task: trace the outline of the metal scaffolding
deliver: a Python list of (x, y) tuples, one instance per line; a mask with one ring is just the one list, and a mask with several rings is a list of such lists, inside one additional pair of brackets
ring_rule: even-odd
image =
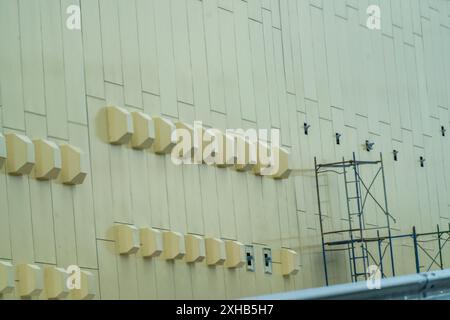
[[(315, 157), (315, 173), (322, 248), (324, 269), (326, 285), (329, 285), (327, 259), (327, 253), (335, 251), (348, 251), (350, 273), (352, 282), (356, 282), (362, 279), (366, 280), (369, 276), (368, 267), (375, 264), (381, 272), (383, 278), (387, 276), (383, 262), (387, 253), (390, 257), (391, 276), (395, 276), (395, 269), (391, 229), (391, 221), (396, 221), (390, 214), (388, 208), (385, 176), (382, 155), (378, 161), (357, 161), (353, 152), (353, 160), (347, 160), (343, 158), (341, 162), (318, 164)], [(348, 227), (343, 230), (324, 230), (324, 215), (322, 211), (319, 181), (319, 176), (326, 173), (333, 173), (343, 176), (345, 191)], [(366, 215), (375, 213), (365, 211), (368, 199), (372, 199), (381, 210), (385, 217), (385, 225), (370, 228), (366, 227)], [(375, 182), (381, 178), (384, 198), (380, 200), (376, 198), (372, 190)], [(375, 168), (375, 173), (368, 182), (362, 177), (361, 170), (362, 166), (371, 166)], [(369, 243), (376, 243), (377, 255), (372, 252)], [(330, 236), (340, 235), (344, 239), (336, 240), (329, 240)]]

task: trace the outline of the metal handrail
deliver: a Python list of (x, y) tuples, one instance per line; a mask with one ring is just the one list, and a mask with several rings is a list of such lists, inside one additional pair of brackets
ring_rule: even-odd
[(366, 281), (331, 286), (277, 294), (248, 298), (248, 300), (387, 300), (430, 299), (441, 299), (446, 300), (450, 299), (450, 269), (410, 275), (387, 278), (380, 280), (380, 289), (370, 289)]

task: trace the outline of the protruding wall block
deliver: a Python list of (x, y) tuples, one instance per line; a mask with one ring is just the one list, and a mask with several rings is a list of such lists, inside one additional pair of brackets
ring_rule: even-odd
[(30, 174), (34, 166), (35, 162), (35, 157), (34, 146), (32, 142), (28, 137), (14, 133), (10, 133), (6, 135), (7, 155), (8, 153), (7, 162), (7, 172), (11, 175), (17, 176)]
[(216, 162), (215, 163), (217, 167), (222, 168), (230, 167), (236, 164), (237, 156), (235, 150), (236, 150), (235, 145), (235, 139), (231, 136), (222, 132), (217, 132), (215, 139), (218, 139), (219, 143), (215, 157)]
[(61, 178), (63, 183), (69, 185), (78, 185), (83, 183), (87, 175), (87, 165), (86, 161), (84, 157), (84, 153), (78, 148), (67, 144), (63, 144), (60, 146), (62, 163)]
[(152, 118), (148, 115), (141, 112), (133, 112), (131, 113), (133, 120), (133, 126), (134, 132), (132, 136), (131, 141), (132, 148), (139, 150), (149, 149), (154, 142), (156, 135), (155, 130), (155, 126)]
[(138, 229), (135, 226), (122, 224), (119, 224), (114, 226), (115, 235), (116, 247), (118, 254), (123, 255), (128, 255), (136, 253), (140, 247), (140, 242)]
[(13, 265), (9, 262), (4, 261), (0, 261), (0, 295), (11, 293), (14, 291), (15, 285), (15, 276), (14, 269)]
[(219, 239), (215, 238), (207, 238), (206, 240), (205, 238), (206, 256), (206, 263), (208, 266), (212, 266), (223, 265), (226, 259), (226, 256), (225, 245), (223, 241)]
[(158, 230), (150, 228), (142, 228), (138, 231), (140, 231), (140, 253), (143, 258), (152, 258), (160, 256), (163, 250), (162, 233)]
[(246, 261), (245, 256), (245, 247), (242, 243), (235, 241), (227, 240), (226, 242), (225, 240), (226, 257), (225, 266), (228, 268), (240, 268), (244, 266)]
[(265, 173), (264, 170), (271, 166), (271, 155), (269, 146), (265, 142), (259, 141), (257, 144), (257, 162), (254, 166), (252, 170), (252, 172), (256, 175), (261, 175)]
[(133, 125), (133, 120), (131, 115), (126, 109), (120, 108), (116, 106), (107, 106), (106, 109), (107, 120), (108, 126), (108, 140), (110, 144), (116, 145), (120, 145), (127, 144), (130, 140), (134, 132)]
[(24, 298), (32, 298), (38, 296), (42, 292), (43, 288), (43, 276), (41, 268), (38, 266), (30, 264), (21, 264), (16, 267), (17, 288), (19, 297)]
[(172, 133), (175, 129), (173, 122), (168, 119), (160, 117), (153, 117), (155, 128), (155, 139), (152, 148), (155, 153), (160, 154), (167, 154), (171, 152), (176, 143), (175, 139), (172, 139)]
[(185, 239), (186, 251), (185, 260), (187, 263), (191, 263), (202, 262), (205, 258), (205, 245), (204, 238), (200, 236), (191, 234), (187, 234), (189, 235), (185, 235)]
[(283, 248), (277, 251), (276, 251), (273, 257), (274, 267), (278, 267), (280, 271), (281, 275), (286, 276), (295, 275), (299, 271), (298, 260), (298, 255), (295, 251), (290, 249)]
[(95, 285), (94, 286), (95, 278), (93, 274), (87, 271), (81, 270), (80, 289), (73, 289), (71, 290), (70, 295), (72, 300), (91, 300), (95, 298), (96, 294)]
[(237, 158), (236, 159), (237, 162), (234, 167), (235, 170), (243, 172), (251, 170), (257, 162), (257, 147), (254, 143), (249, 141), (243, 137), (235, 136), (235, 150)]
[(183, 235), (177, 232), (167, 231), (163, 231), (164, 254), (164, 259), (169, 260), (182, 259), (186, 253), (185, 248), (185, 244)]
[(38, 139), (33, 141), (35, 150), (35, 158), (36, 162), (35, 167), (35, 175), (36, 179), (41, 180), (52, 180), (57, 178), (61, 170), (61, 154), (58, 146), (53, 142), (46, 140), (42, 139)]
[(45, 292), (48, 299), (52, 300), (61, 299), (67, 297), (69, 292), (68, 288), (66, 284), (68, 276), (67, 272), (64, 269), (52, 266), (48, 266), (44, 268), (44, 276)]
[(5, 138), (0, 132), (0, 169), (2, 168), (7, 158), (7, 152)]
[[(176, 142), (180, 144), (180, 149), (178, 155), (181, 159), (188, 159), (192, 158), (194, 150), (194, 128), (190, 125), (181, 121), (177, 121), (175, 124), (175, 128), (177, 129)], [(185, 139), (190, 139), (187, 141), (183, 140)], [(181, 131), (184, 131), (182, 135)]]
[(278, 157), (274, 155), (275, 167), (276, 167), (274, 171), (271, 175), (272, 178), (277, 179), (286, 179), (290, 176), (291, 170), (289, 167), (289, 152), (286, 150), (282, 148), (275, 148), (277, 149), (272, 149), (272, 153), (274, 154), (278, 151)]

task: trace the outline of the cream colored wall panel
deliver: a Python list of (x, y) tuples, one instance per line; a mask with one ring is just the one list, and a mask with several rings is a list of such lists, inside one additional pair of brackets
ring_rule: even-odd
[[(10, 232), (11, 240), (12, 258), (14, 263), (21, 263), (29, 261), (34, 261), (34, 248), (32, 234), (32, 227), (30, 203), (29, 185), (28, 178), (24, 177), (14, 177), (8, 176), (6, 182), (8, 201)], [(17, 201), (18, 197), (22, 201)]]
[(300, 27), (301, 49), (302, 68), (304, 76), (305, 97), (310, 99), (317, 100), (317, 91), (316, 87), (314, 67), (315, 63), (314, 57), (313, 36), (312, 30), (310, 4), (306, 1), (299, 1), (298, 4), (299, 19)]
[(0, 67), (3, 71), (0, 76), (0, 86), (2, 90), (3, 121), (3, 125), (10, 128), (15, 128), (21, 130), (25, 129), (24, 113), (23, 86), (21, 59), (20, 26), (19, 19), (19, 7), (17, 1), (3, 1), (0, 5), (0, 37), (4, 43), (9, 43), (3, 50), (0, 50)]
[(395, 79), (396, 75), (395, 74), (396, 66), (394, 48), (394, 43), (393, 39), (387, 37), (383, 37), (383, 50), (385, 59), (386, 81), (386, 86), (388, 90), (388, 96), (390, 116), (390, 122), (392, 129), (392, 138), (399, 140), (401, 140), (400, 120), (400, 116), (398, 92), (398, 85)]
[(140, 64), (142, 83), (142, 89), (147, 92), (158, 94), (159, 92), (159, 81), (158, 66), (157, 47), (155, 26), (154, 19), (155, 12), (154, 11), (154, 1), (142, 0), (136, 0), (136, 9), (138, 28), (138, 36), (140, 59)]
[(412, 0), (410, 4), (411, 8), (413, 31), (414, 35), (422, 35), (422, 30), (420, 12), (420, 0)]
[(294, 0), (288, 0), (288, 11), (290, 22), (290, 37), (292, 44), (293, 65), (294, 71), (295, 93), (297, 110), (304, 111), (304, 82), (303, 75), (301, 54), (300, 27), (300, 22), (298, 14), (298, 1)]
[[(112, 203), (113, 205), (112, 209), (114, 220), (115, 222), (126, 223), (133, 223), (132, 218), (132, 212), (131, 195), (128, 191), (130, 187), (130, 174), (129, 159), (128, 152), (135, 152), (123, 146), (117, 146), (111, 145), (109, 148), (109, 160), (111, 168), (111, 172), (115, 172), (111, 176)], [(106, 83), (105, 86), (106, 101), (108, 105), (118, 105), (123, 106), (124, 102), (123, 87), (112, 83)]]
[(218, 8), (216, 0), (208, 0), (203, 3), (203, 13), (206, 50), (208, 69), (209, 87), (211, 103), (211, 110), (226, 113), (224, 85), (224, 78), (222, 68), (222, 52), (220, 40), (220, 30), (219, 13), (223, 13), (223, 10)]
[[(422, 114), (420, 106), (418, 103), (419, 99), (418, 91), (419, 91), (417, 83), (417, 73), (416, 68), (406, 68), (406, 72), (408, 95), (408, 101), (410, 109), (411, 118), (411, 122), (413, 137), (413, 144), (419, 146), (423, 146), (423, 134), (422, 123), (421, 118)], [(405, 60), (408, 65), (416, 66), (415, 48), (407, 45), (405, 45)]]
[(174, 270), (175, 296), (175, 300), (193, 300), (193, 294), (191, 281), (190, 274), (190, 268), (185, 262), (181, 261), (175, 261), (174, 266)]
[(121, 46), (124, 89), (124, 99), (126, 104), (129, 105), (142, 108), (142, 99), (141, 74), (139, 54), (138, 32), (136, 6), (136, 1), (117, 0), (120, 42)]
[[(54, 221), (52, 203), (52, 191), (50, 182), (40, 181), (31, 178), (29, 181), (30, 203), (33, 228), (33, 237), (35, 257), (36, 262), (56, 264), (57, 260), (55, 249)], [(26, 118), (27, 134), (31, 137), (46, 137), (46, 128), (45, 117), (32, 114), (26, 114)], [(56, 150), (59, 156), (60, 150)], [(56, 146), (55, 142), (51, 142)], [(35, 147), (35, 150), (40, 149)]]
[(281, 31), (274, 28), (273, 31), (273, 38), (275, 50), (275, 63), (277, 75), (277, 90), (279, 106), (280, 119), (281, 139), (281, 143), (284, 145), (290, 145), (291, 141), (288, 122), (289, 122), (288, 116), (287, 112), (281, 112), (282, 110), (286, 110), (287, 100), (287, 95), (285, 83), (284, 72), (284, 64), (282, 50), (282, 46)]
[(51, 187), (52, 191), (53, 216), (56, 250), (57, 263), (64, 266), (72, 265), (77, 263), (77, 253), (74, 214), (73, 197), (71, 189), (61, 183), (61, 180), (56, 183), (52, 183)]
[(166, 175), (167, 179), (168, 201), (168, 207), (170, 219), (170, 225), (171, 229), (182, 233), (186, 233), (186, 218), (185, 197), (183, 177), (183, 171), (181, 166), (175, 166), (172, 161), (168, 154), (166, 157)]
[(118, 265), (117, 267), (115, 247), (113, 241), (97, 240), (96, 244), (98, 252), (99, 276), (99, 286), (101, 299), (108, 300), (119, 299)]
[(425, 69), (425, 73), (427, 82), (429, 105), (429, 115), (435, 117), (437, 116), (438, 94), (438, 87), (436, 84), (436, 73), (435, 64), (432, 59), (435, 59), (433, 52), (433, 42), (432, 31), (433, 29), (432, 24), (429, 20), (422, 18), (423, 44), (424, 61)]
[(114, 221), (112, 212), (113, 208), (112, 204), (111, 183), (111, 169), (109, 157), (108, 133), (106, 123), (106, 112), (104, 111), (105, 101), (91, 97), (87, 97), (88, 109), (89, 129), (90, 133), (89, 137), (92, 177), (92, 184), (93, 192), (96, 233), (97, 239), (108, 239), (107, 235), (107, 231)]
[(404, 42), (408, 44), (413, 45), (414, 41), (413, 33), (412, 4), (413, 1), (407, 0), (402, 0), (400, 4), (401, 4), (401, 9), (403, 24), (403, 36)]
[[(247, 243), (251, 243), (253, 239), (252, 234), (252, 224), (250, 215), (249, 208), (248, 200), (249, 198), (247, 186), (247, 177), (241, 173), (231, 171), (230, 173), (233, 187), (232, 190), (236, 223), (236, 238), (243, 242)], [(253, 177), (248, 177), (251, 179)]]
[(0, 225), (0, 257), (3, 259), (11, 259), (11, 255), (12, 253), (11, 249), (10, 230), (8, 202), (8, 198), (7, 193), (8, 193), (7, 184), (7, 177), (5, 173), (5, 168), (0, 170), (0, 186), (1, 190), (6, 190), (0, 193), (0, 219), (2, 222)]
[(415, 44), (416, 64), (418, 87), (419, 105), (421, 106), (420, 111), (420, 115), (422, 126), (423, 133), (426, 134), (431, 135), (430, 126), (430, 120), (429, 116), (430, 112), (429, 109), (430, 107), (428, 97), (426, 78), (425, 69), (425, 65), (423, 47), (423, 39), (415, 34)]
[[(169, 217), (167, 191), (167, 185), (165, 171), (166, 161), (164, 156), (156, 155), (152, 153), (146, 153), (148, 171), (149, 191), (149, 197), (151, 210), (150, 215), (152, 226), (160, 228), (169, 228)], [(156, 113), (156, 110), (159, 110), (160, 102), (159, 98), (155, 96), (145, 94), (144, 99), (145, 111), (147, 114)], [(158, 183), (154, 183), (154, 181), (158, 181)]]
[(217, 201), (218, 208), (221, 231), (220, 235), (223, 237), (232, 239), (236, 238), (236, 217), (232, 188), (233, 190), (232, 180), (230, 175), (227, 171), (220, 169), (215, 169), (216, 171), (217, 190), (218, 196), (218, 203)]
[(101, 37), (103, 53), (104, 80), (119, 84), (123, 84), (122, 56), (119, 25), (118, 0), (108, 1), (110, 0), (99, 0), (99, 8), (101, 27)]
[[(431, 168), (429, 169), (434, 171), (435, 178), (434, 180), (436, 185), (439, 207), (440, 217), (449, 218), (448, 204), (447, 191), (447, 187), (445, 181), (445, 168), (447, 159), (444, 155), (444, 151), (442, 148), (441, 140), (442, 136), (437, 133), (440, 127), (440, 120), (436, 119), (431, 119), (432, 127), (436, 128), (436, 134), (433, 136), (432, 145), (428, 145), (433, 149), (427, 151), (428, 154), (424, 155), (425, 159), (429, 159), (429, 162), (425, 164)], [(443, 112), (448, 112), (448, 110), (444, 109)]]
[(40, 114), (46, 114), (45, 108), (43, 64), (42, 55), (41, 22), (39, 4), (36, 2), (17, 1), (20, 14), (20, 29), (21, 35), (20, 40), (21, 44), (23, 84), (23, 88), (24, 106), (26, 111), (34, 112)]
[(137, 258), (134, 254), (130, 256), (116, 256), (117, 262), (118, 279), (119, 291), (119, 298), (122, 300), (135, 300), (139, 298), (138, 289), (138, 284), (136, 262)]
[(193, 92), (195, 103), (195, 112), (197, 119), (201, 119), (207, 123), (209, 120), (210, 109), (209, 94), (210, 90), (208, 67), (207, 62), (203, 13), (203, 2), (201, 3), (195, 0), (187, 0), (188, 27), (189, 31), (190, 47), (192, 71), (193, 88)]
[(334, 5), (334, 10), (336, 15), (342, 18), (346, 19), (347, 17), (347, 11), (346, 4), (346, 0), (335, 0), (337, 1), (333, 1)]
[(252, 226), (251, 224), (252, 231), (253, 243), (265, 243), (265, 239), (267, 238), (267, 234), (269, 227), (266, 221), (266, 214), (264, 209), (262, 205), (262, 191), (261, 180), (264, 178), (260, 177), (248, 176), (247, 178), (249, 210), (251, 218)]
[[(186, 165), (182, 167), (183, 175), (183, 186), (185, 194), (186, 219), (187, 227), (187, 232), (198, 234), (204, 234), (203, 209), (202, 205), (205, 200), (201, 192), (200, 178), (199, 167), (195, 165)], [(184, 104), (180, 104), (179, 110), (181, 119), (185, 119), (187, 123), (192, 123), (195, 119), (195, 110), (192, 106)]]
[(62, 40), (62, 22), (60, 1), (52, 0), (44, 3), (40, 6), (41, 12), (41, 19), (42, 41), (44, 69), (45, 92), (48, 135), (62, 139), (68, 139), (67, 116), (67, 105), (65, 92), (68, 88), (65, 83), (64, 56), (64, 50)]
[[(85, 97), (86, 93), (84, 77), (84, 68), (82, 34), (80, 31), (68, 29), (67, 27), (62, 29), (64, 57), (64, 67), (66, 90), (67, 112), (67, 120), (83, 124), (87, 124), (87, 119), (86, 102)], [(67, 9), (72, 5), (80, 6), (79, 0), (63, 0), (60, 7), (62, 20), (61, 23), (66, 23), (66, 19), (68, 18)]]
[(331, 119), (330, 104), (330, 90), (328, 72), (328, 63), (323, 62), (327, 61), (326, 48), (326, 43), (324, 29), (324, 15), (322, 10), (311, 6), (310, 8), (312, 37), (315, 66), (315, 74), (317, 93), (319, 104), (319, 113), (322, 118)]
[(141, 259), (137, 258), (136, 261), (137, 274), (138, 284), (138, 289), (139, 299), (146, 300), (155, 300), (157, 297), (156, 276), (155, 272), (156, 268), (156, 261), (153, 259)]
[(69, 124), (69, 133), (70, 143), (80, 147), (83, 151), (88, 173), (83, 183), (72, 188), (75, 223), (75, 228), (77, 247), (77, 257), (78, 263), (81, 267), (90, 268), (98, 268), (96, 242), (96, 233), (95, 226), (97, 222), (94, 216), (94, 202), (92, 182), (92, 176), (91, 163), (86, 159), (90, 159), (89, 140), (89, 135), (88, 128), (84, 126), (76, 124)]
[[(259, 22), (262, 22), (262, 15), (263, 1), (265, 0), (249, 0), (248, 3), (248, 18), (255, 20)], [(238, 10), (236, 9), (235, 9), (236, 11)]]
[(221, 44), (223, 72), (223, 81), (225, 97), (225, 104), (227, 116), (227, 125), (231, 128), (241, 127), (241, 110), (244, 106), (240, 104), (239, 89), (239, 74), (238, 70), (235, 37), (235, 33), (236, 29), (233, 22), (233, 14), (222, 9), (219, 9), (218, 18)]
[(171, 11), (173, 34), (174, 53), (176, 77), (176, 85), (178, 101), (182, 101), (186, 103), (192, 104), (194, 103), (193, 96), (193, 89), (191, 69), (191, 60), (190, 55), (187, 16), (187, 2), (184, 0), (182, 1), (171, 1)]
[(365, 100), (363, 100), (366, 105), (367, 115), (370, 120), (368, 123), (368, 129), (370, 132), (378, 134), (379, 130), (378, 124), (380, 118), (377, 114), (381, 113), (382, 106), (386, 107), (387, 103), (386, 99), (383, 101), (382, 97), (386, 97), (384, 74), (381, 74), (380, 65), (382, 66), (381, 41), (381, 35), (362, 28), (360, 31), (362, 39), (364, 39), (362, 44), (365, 48), (362, 55), (368, 58), (363, 59), (363, 72), (366, 76), (363, 81), (366, 88), (365, 95)]
[(369, 131), (376, 133), (381, 133), (379, 125), (379, 120), (389, 124), (389, 106), (388, 93), (386, 85), (386, 74), (384, 62), (383, 47), (383, 35), (379, 33), (371, 33), (374, 63), (371, 65), (370, 74), (374, 74), (374, 90), (368, 90), (372, 94), (368, 108), (368, 116), (370, 120), (369, 123)]
[(410, 107), (407, 94), (408, 93), (407, 86), (406, 72), (405, 51), (404, 39), (400, 28), (393, 28), (394, 38), (394, 45), (395, 55), (396, 71), (397, 75), (396, 80), (397, 84), (399, 101), (400, 117), (400, 121), (402, 128), (407, 129), (411, 129), (411, 114)]
[(148, 165), (149, 159), (149, 153), (145, 152), (129, 152), (130, 170), (130, 191), (133, 196), (132, 201), (132, 221), (138, 226), (151, 225), (152, 219), (152, 214), (156, 214), (151, 211), (150, 182), (149, 178), (151, 175)]
[[(234, 9), (234, 24), (236, 25), (235, 36), (237, 56), (237, 65), (238, 71), (241, 108), (241, 114), (243, 119), (250, 121), (256, 122), (257, 118), (255, 102), (253, 77), (252, 76), (252, 56), (250, 38), (249, 23), (246, 2), (235, 0), (233, 1)], [(260, 18), (261, 16), (259, 0), (248, 3), (250, 9), (251, 5), (255, 6)]]
[[(418, 189), (419, 211), (420, 209), (419, 215), (416, 219), (416, 223), (420, 228), (422, 230), (432, 230), (436, 227), (431, 224), (431, 210), (429, 200), (428, 188), (427, 171), (430, 171), (423, 168), (419, 168), (422, 170), (417, 170), (416, 175)], [(414, 147), (414, 159), (419, 159), (424, 153), (424, 149), (419, 147)]]
[(99, 0), (80, 0), (83, 25), (83, 29), (87, 31), (82, 33), (83, 54), (85, 67), (84, 70), (84, 77), (86, 85), (86, 93), (89, 95), (104, 99), (103, 68), (103, 62), (101, 36), (101, 29), (99, 16), (100, 16)]
[(352, 97), (353, 91), (355, 87), (352, 83), (352, 78), (349, 71), (351, 68), (350, 50), (348, 46), (349, 38), (352, 34), (348, 34), (346, 21), (342, 19), (338, 18), (336, 21), (336, 28), (338, 36), (338, 54), (341, 60), (340, 65), (341, 85), (344, 105), (343, 106), (345, 114), (345, 124), (354, 125), (355, 121), (354, 105), (352, 101)]
[[(335, 1), (324, 1), (323, 18), (326, 47), (326, 56), (328, 69), (330, 96), (330, 102), (332, 106), (343, 107), (343, 101), (340, 77), (340, 69), (339, 65), (341, 60), (340, 59), (338, 49), (336, 23), (337, 17), (335, 17), (333, 10), (333, 5)], [(297, 1), (291, 0), (292, 4)]]
[[(446, 85), (445, 89), (444, 89), (447, 94), (447, 106), (450, 106), (450, 60), (443, 58), (444, 63), (445, 67), (444, 71), (444, 75), (446, 78)], [(449, 42), (444, 40), (442, 45), (443, 47), (443, 54), (442, 52), (443, 57), (446, 57), (450, 55), (450, 44)], [(448, 28), (441, 26), (441, 39), (446, 39), (450, 34), (450, 27)], [(448, 15), (449, 25), (450, 23), (450, 14)], [(450, 5), (449, 3), (449, 13), (450, 13)]]
[(276, 80), (276, 75), (275, 58), (273, 44), (272, 25), (274, 13), (273, 15), (264, 9), (263, 13), (263, 31), (265, 54), (265, 60), (267, 73), (268, 87), (270, 111), (270, 118), (272, 127), (280, 128), (280, 120), (278, 108), (278, 101), (276, 91), (273, 90), (277, 87)]
[[(205, 237), (216, 237), (221, 234), (218, 204), (218, 197), (216, 183), (216, 175), (214, 169), (206, 166), (199, 166), (200, 176), (200, 181), (204, 215), (203, 216), (204, 229)], [(198, 273), (192, 273), (193, 295), (196, 299), (217, 299), (225, 296), (224, 270), (221, 268), (214, 269), (207, 267), (206, 262), (195, 266)]]
[(285, 64), (284, 68), (286, 87), (287, 91), (294, 94), (296, 93), (294, 82), (293, 63), (294, 58), (293, 58), (291, 38), (291, 33), (290, 29), (293, 28), (295, 29), (295, 25), (290, 26), (289, 11), (289, 1), (281, 1), (280, 4), (281, 33), (282, 41), (283, 59)]
[(365, 62), (369, 59), (365, 56), (371, 53), (369, 49), (370, 45), (369, 41), (370, 37), (364, 36), (365, 29), (359, 25), (358, 16), (358, 11), (349, 8), (349, 19), (347, 25), (347, 33), (350, 41), (347, 43), (351, 56), (351, 60), (350, 67), (353, 84), (351, 98), (352, 96), (353, 110), (356, 114), (367, 116), (366, 85), (365, 81), (366, 67)]
[(448, 102), (447, 98), (446, 85), (445, 65), (443, 52), (444, 48), (443, 46), (444, 42), (440, 36), (441, 32), (441, 28), (439, 20), (439, 12), (432, 10), (431, 13), (431, 25), (432, 46), (433, 57), (432, 61), (434, 68), (435, 85), (437, 90), (437, 106), (446, 107)]
[(281, 29), (281, 23), (280, 18), (281, 20), (280, 13), (280, 0), (268, 0), (271, 1), (272, 22), (272, 26), (276, 28)]

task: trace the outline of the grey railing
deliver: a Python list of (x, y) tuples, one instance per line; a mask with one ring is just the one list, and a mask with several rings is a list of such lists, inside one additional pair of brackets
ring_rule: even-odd
[(371, 299), (375, 300), (386, 299), (437, 299), (450, 300), (450, 269), (389, 278), (380, 280), (380, 289), (370, 289), (365, 280), (355, 283), (343, 284), (320, 288), (316, 288), (284, 293), (248, 298), (254, 300), (332, 300), (355, 299), (360, 300)]

